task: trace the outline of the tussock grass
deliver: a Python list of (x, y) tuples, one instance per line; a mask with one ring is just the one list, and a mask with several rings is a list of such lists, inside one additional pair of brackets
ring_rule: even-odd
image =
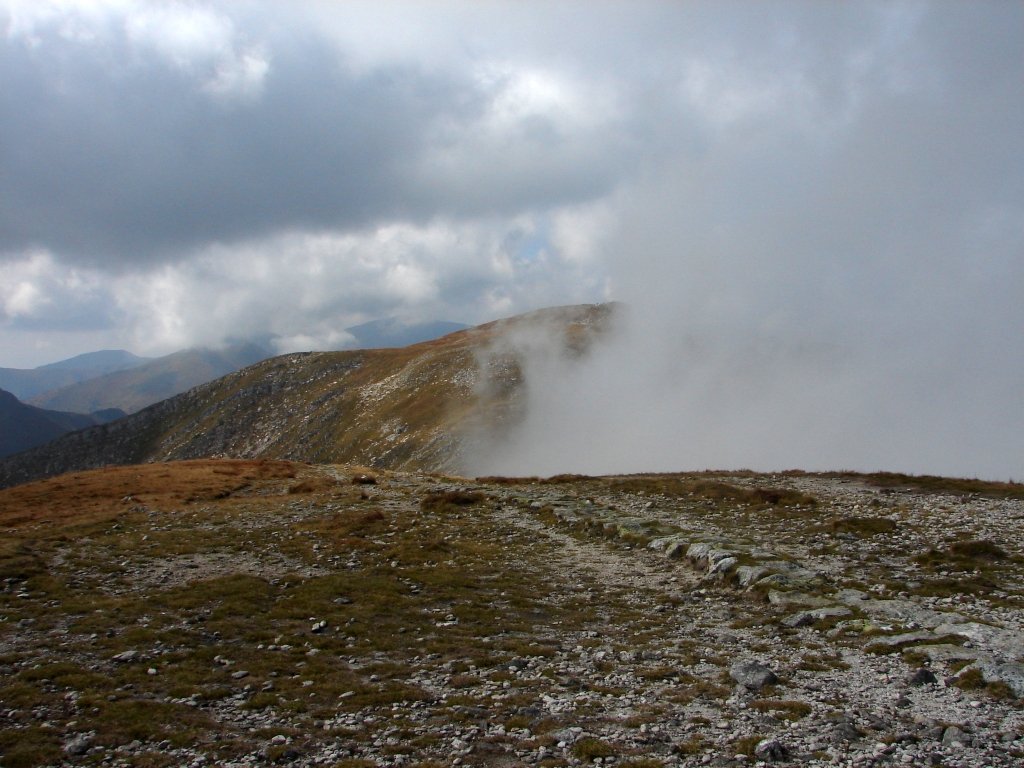
[(677, 498), (688, 498), (695, 497), (702, 500), (717, 502), (742, 503), (756, 507), (775, 507), (816, 506), (817, 500), (813, 497), (792, 489), (765, 487), (748, 488), (712, 479), (665, 475), (637, 476), (611, 481), (612, 490), (623, 492), (653, 494)]
[(808, 703), (801, 701), (791, 700), (756, 699), (748, 704), (749, 708), (759, 711), (768, 712), (781, 719), (788, 720), (798, 720), (810, 714), (812, 709)]
[(434, 511), (446, 507), (462, 507), (475, 505), (484, 502), (487, 497), (482, 492), (465, 490), (453, 490), (427, 494), (421, 501), (421, 508), (425, 511)]
[(859, 479), (881, 488), (894, 489), (902, 488), (924, 493), (974, 495), (990, 498), (1024, 499), (1024, 484), (1012, 482), (996, 482), (965, 478), (953, 478), (925, 475), (909, 475), (900, 473), (881, 472), (861, 475), (828, 473), (824, 476), (849, 477)]
[(965, 570), (990, 568), (1010, 559), (1008, 553), (996, 543), (989, 540), (975, 540), (953, 541), (943, 550), (932, 547), (912, 559), (915, 563), (928, 567), (946, 567)]
[(876, 535), (894, 532), (897, 528), (896, 522), (888, 518), (876, 517), (851, 516), (851, 517), (834, 518), (828, 522), (825, 529), (833, 533), (849, 533), (861, 538), (868, 538)]

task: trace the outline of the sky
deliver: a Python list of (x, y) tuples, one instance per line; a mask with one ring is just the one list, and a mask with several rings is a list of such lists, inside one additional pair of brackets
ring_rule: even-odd
[[(590, 465), (622, 465), (622, 451), (650, 464), (632, 439), (683, 462), (783, 468), (790, 463), (1024, 477), (1024, 2), (409, 2), (172, 2), (0, 0), (0, 367), (31, 367), (95, 349), (124, 348), (146, 356), (238, 337), (273, 336), (279, 351), (342, 348), (351, 341), (343, 328), (385, 316), (478, 323), (544, 306), (613, 300), (629, 305), (628, 328), (603, 356), (569, 370), (543, 356), (533, 367), (534, 420), (564, 427), (554, 436), (530, 426), (493, 456), (531, 470), (531, 454), (560, 469), (582, 452)], [(590, 412), (591, 440), (579, 441), (578, 407)]]

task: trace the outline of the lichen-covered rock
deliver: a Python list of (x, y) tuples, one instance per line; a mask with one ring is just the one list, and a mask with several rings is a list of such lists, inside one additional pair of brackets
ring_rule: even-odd
[(771, 573), (768, 567), (763, 565), (740, 565), (735, 570), (735, 576), (737, 585), (743, 588), (748, 588), (758, 581)]
[(783, 619), (781, 623), (785, 626), (793, 628), (811, 626), (828, 618), (839, 618), (852, 615), (851, 609), (844, 606), (827, 606), (820, 608), (812, 609), (798, 612)]
[(1008, 659), (1016, 659), (1024, 657), (1024, 637), (1018, 632), (991, 625), (974, 622), (965, 621), (963, 622), (942, 624), (935, 627), (936, 634), (952, 634), (961, 636), (970, 640), (980, 648), (994, 652)]
[(656, 538), (648, 544), (648, 548), (652, 550), (660, 553), (668, 559), (679, 559), (684, 555), (690, 542), (679, 536), (668, 536)]
[(751, 691), (758, 691), (766, 686), (778, 683), (778, 677), (770, 668), (763, 664), (755, 661), (745, 661), (734, 664), (730, 669), (730, 677), (738, 684)]
[(1019, 698), (1024, 698), (1024, 664), (1014, 662), (1010, 663), (1000, 663), (992, 660), (980, 659), (973, 665), (981, 672), (983, 680), (989, 684), (1001, 684), (1006, 686)]

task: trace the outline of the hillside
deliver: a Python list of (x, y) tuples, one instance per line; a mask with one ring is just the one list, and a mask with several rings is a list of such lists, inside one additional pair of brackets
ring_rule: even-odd
[(220, 349), (188, 349), (149, 361), (131, 368), (89, 378), (59, 389), (48, 391), (33, 398), (30, 403), (45, 408), (88, 413), (114, 408), (133, 413), (147, 406), (267, 358), (271, 353), (259, 344), (239, 343)]
[[(7, 390), (21, 400), (28, 400), (41, 394), (113, 372), (129, 369), (147, 362), (148, 358), (139, 357), (123, 350), (105, 350), (81, 355), (65, 360), (31, 369), (0, 368), (0, 388)], [(78, 412), (90, 412), (88, 409)]]
[(475, 480), (292, 462), (203, 460), (83, 472), (0, 491), (0, 759), (5, 767), (75, 765), (152, 766), (543, 766), (614, 765), (633, 768), (762, 765), (841, 766), (929, 765), (1010, 768), (1024, 762), (1024, 533), (1024, 489), (1020, 486), (897, 476), (716, 474)]
[(519, 379), (516, 354), (498, 343), (507, 333), (532, 333), (566, 353), (579, 354), (612, 317), (611, 304), (548, 309), (485, 325), (405, 348), (293, 354), (266, 360), (156, 404), (115, 423), (69, 435), (46, 446), (0, 462), (0, 487), (74, 470), (110, 465), (206, 457), (275, 458), (317, 462), (345, 462), (397, 469), (451, 469), (459, 464), (460, 453), (480, 430), (494, 431), (515, 418), (515, 395)]
[(11, 455), (46, 443), (68, 432), (104, 423), (124, 414), (104, 412), (90, 415), (55, 411), (39, 408), (22, 403), (12, 394), (0, 389), (0, 457)]

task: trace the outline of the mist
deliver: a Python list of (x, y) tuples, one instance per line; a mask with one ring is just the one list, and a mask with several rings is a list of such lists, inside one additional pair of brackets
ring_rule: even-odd
[[(475, 452), (467, 470), (474, 474), (536, 475), (718, 469), (888, 471), (1024, 480), (1024, 302), (1023, 228), (1005, 169), (995, 168), (995, 156), (1007, 149), (976, 140), (955, 145), (961, 157), (945, 164), (929, 152), (948, 151), (945, 106), (907, 97), (902, 103), (886, 99), (862, 105), (857, 119), (812, 141), (784, 121), (752, 119), (745, 125), (746, 144), (720, 134), (698, 151), (685, 150), (624, 193), (620, 213), (600, 249), (610, 275), (611, 296), (625, 304), (615, 332), (600, 340), (582, 360), (560, 352), (550, 333), (510, 340), (522, 358), (523, 396), (519, 422)], [(982, 168), (991, 175), (985, 184), (968, 183)]]

